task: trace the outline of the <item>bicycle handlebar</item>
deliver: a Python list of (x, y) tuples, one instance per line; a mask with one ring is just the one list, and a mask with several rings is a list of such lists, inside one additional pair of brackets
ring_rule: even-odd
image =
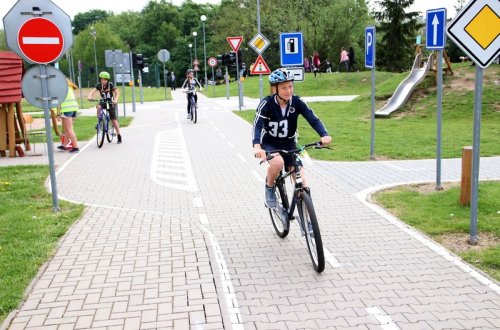
[[(320, 149), (324, 148), (320, 140), (312, 143), (306, 144), (304, 146), (290, 150), (277, 149), (277, 150), (266, 151), (266, 160), (268, 161), (275, 157), (274, 154), (278, 153), (282, 155), (298, 154), (299, 153), (303, 151), (312, 147), (316, 149)], [(261, 161), (260, 164), (261, 164), (265, 161)]]

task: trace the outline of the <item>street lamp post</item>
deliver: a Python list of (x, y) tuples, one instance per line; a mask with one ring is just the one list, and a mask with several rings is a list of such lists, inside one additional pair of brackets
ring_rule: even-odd
[(193, 63), (192, 52), (192, 48), (193, 46), (190, 42), (189, 45), (188, 44), (190, 51), (190, 68), (192, 68)]
[(94, 40), (93, 44), (94, 50), (95, 69), (96, 79), (96, 85), (99, 81), (98, 76), (97, 62), (96, 47), (96, 33), (95, 26), (94, 28), (92, 25), (90, 34), (93, 36)]
[[(197, 52), (196, 39), (197, 35), (198, 35), (196, 31), (193, 32), (194, 40), (194, 61), (197, 62), (198, 62), (197, 59)], [(196, 78), (197, 80), (197, 75), (196, 64), (194, 68), (195, 72)]]
[(200, 18), (202, 22), (203, 31), (203, 35), (204, 53), (204, 62), (205, 80), (205, 90), (207, 87), (208, 82), (207, 77), (207, 65), (206, 54), (206, 50), (205, 31), (205, 26), (204, 22), (206, 21), (207, 17), (204, 15), (203, 14)]

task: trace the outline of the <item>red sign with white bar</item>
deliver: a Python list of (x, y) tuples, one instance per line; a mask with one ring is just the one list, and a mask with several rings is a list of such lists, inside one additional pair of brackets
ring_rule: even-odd
[(237, 52), (243, 40), (243, 38), (242, 36), (238, 36), (236, 37), (227, 37), (227, 39), (232, 48), (234, 52)]
[(259, 74), (270, 74), (271, 72), (268, 66), (264, 60), (261, 55), (259, 55), (253, 66), (253, 67), (250, 73), (254, 75)]
[(41, 64), (45, 64), (53, 62), (58, 59), (62, 52), (64, 47), (64, 40), (63, 35), (59, 27), (49, 20), (41, 17), (38, 17), (27, 20), (19, 29), (17, 38), (19, 47), (23, 54), (30, 60), (35, 63)]

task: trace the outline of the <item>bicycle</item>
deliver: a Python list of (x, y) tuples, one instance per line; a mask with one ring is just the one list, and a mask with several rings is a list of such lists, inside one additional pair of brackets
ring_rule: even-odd
[[(269, 210), (270, 217), (276, 232), (279, 237), (284, 238), (288, 235), (290, 227), (290, 221), (295, 219), (294, 212), (297, 206), (299, 218), (299, 226), (302, 236), (306, 237), (307, 246), (315, 271), (321, 273), (325, 267), (325, 261), (322, 241), (319, 226), (315, 212), (309, 189), (303, 186), (302, 180), (300, 172), (302, 165), (297, 156), (305, 150), (313, 147), (317, 149), (323, 148), (320, 142), (316, 142), (291, 150), (277, 150), (266, 152), (267, 160), (272, 159), (276, 153), (283, 155), (292, 155), (294, 159), (293, 170), (287, 172), (283, 168), (275, 181), (274, 189), (278, 203), (278, 206)], [(295, 173), (295, 182), (293, 196), (290, 202), (288, 199), (285, 180)]]
[(114, 106), (110, 100), (105, 100), (102, 99), (93, 101), (98, 102), (101, 106), (96, 127), (97, 131), (97, 144), (98, 148), (101, 148), (104, 142), (105, 135), (107, 140), (110, 144), (112, 142), (115, 135), (116, 135), (114, 126), (111, 122), (109, 114), (109, 109)]
[(189, 102), (190, 104), (189, 113), (191, 121), (193, 121), (196, 125), (197, 121), (197, 102), (196, 104), (195, 98), (196, 90), (183, 90), (184, 93), (190, 93), (189, 98), (190, 98)]

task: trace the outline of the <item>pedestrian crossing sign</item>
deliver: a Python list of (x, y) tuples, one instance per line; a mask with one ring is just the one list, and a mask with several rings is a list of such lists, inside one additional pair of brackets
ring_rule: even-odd
[(259, 55), (256, 60), (250, 73), (254, 75), (261, 74), (270, 74), (271, 72), (268, 66), (264, 60), (261, 55)]

